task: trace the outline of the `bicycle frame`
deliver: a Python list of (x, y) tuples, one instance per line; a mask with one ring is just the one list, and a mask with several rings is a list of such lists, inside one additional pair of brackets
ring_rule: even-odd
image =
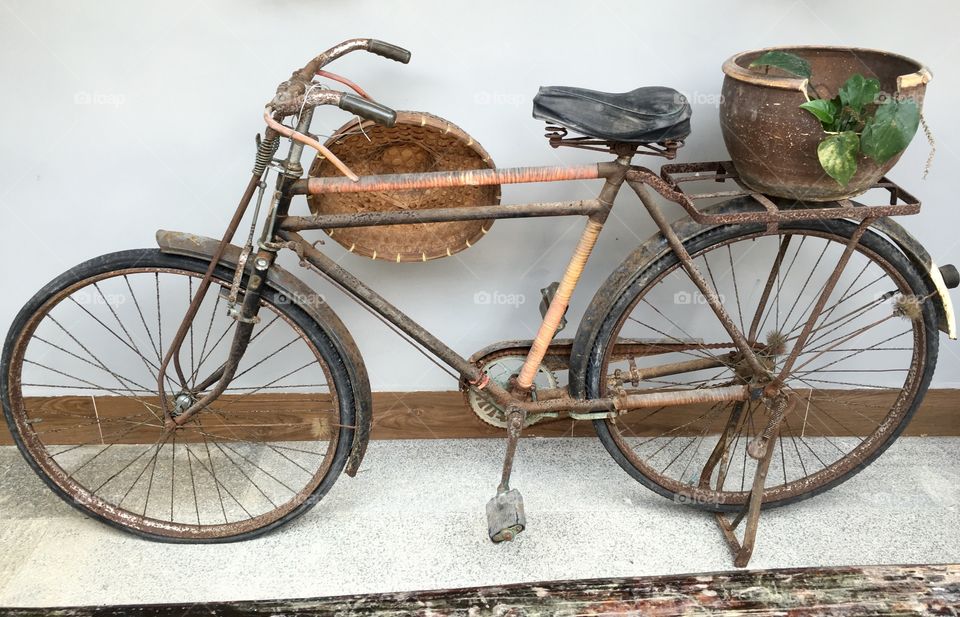
[[(730, 215), (717, 223), (766, 223), (771, 228), (784, 221), (801, 219), (854, 218), (862, 221), (818, 299), (793, 352), (777, 376), (770, 375), (761, 383), (710, 389), (627, 394), (588, 400), (573, 399), (567, 394), (530, 397), (533, 379), (548, 349), (615, 200), (624, 182), (635, 192), (736, 347), (739, 356), (756, 376), (769, 373), (757, 357), (757, 349), (731, 319), (713, 288), (701, 274), (648, 189), (652, 188), (661, 196), (681, 206), (695, 218), (707, 219), (680, 190), (648, 169), (630, 164), (637, 148), (619, 148), (616, 161), (572, 167), (532, 167), (364, 176), (357, 178), (302, 178), (301, 156), (304, 144), (294, 140), (282, 166), (274, 206), (268, 217), (245, 296), (245, 307), (238, 318), (244, 326), (255, 321), (259, 289), (278, 251), (285, 248), (296, 251), (302, 265), (314, 269), (457, 372), (466, 384), (483, 392), (506, 409), (526, 413), (564, 413), (575, 420), (605, 418), (643, 407), (744, 400), (775, 396), (814, 324), (862, 234), (878, 216), (909, 213), (904, 206), (861, 208), (850, 205), (797, 211), (781, 211), (771, 204), (764, 211)], [(583, 216), (588, 220), (517, 378), (506, 388), (488, 379), (482, 371), (305, 240), (300, 231), (387, 225), (509, 218), (532, 218), (544, 216)], [(288, 211), (293, 197), (320, 194), (526, 183), (541, 183), (593, 179), (605, 181), (597, 199), (587, 200), (446, 208), (424, 211), (399, 210), (365, 213), (291, 216)], [(181, 424), (224, 391), (244, 349), (243, 335), (235, 337), (229, 362), (203, 382), (205, 387), (219, 381), (219, 385), (185, 412), (167, 421)], [(262, 180), (256, 170), (233, 220), (239, 220)], [(690, 361), (658, 367), (674, 374), (701, 369), (702, 362)], [(304, 113), (295, 132), (306, 133), (313, 113)], [(237, 230), (233, 222), (221, 244), (222, 249)], [(183, 338), (177, 338), (170, 350), (178, 348)], [(180, 329), (185, 332), (191, 315)]]
[[(392, 211), (351, 215), (324, 215), (312, 217), (279, 217), (278, 237), (296, 247), (298, 253), (315, 268), (457, 371), (466, 382), (489, 393), (498, 403), (522, 409), (528, 413), (566, 411), (576, 414), (600, 412), (605, 416), (611, 412), (654, 405), (743, 400), (751, 395), (745, 387), (734, 387), (716, 392), (663, 393), (586, 401), (575, 401), (567, 397), (548, 400), (526, 401), (517, 394), (530, 391), (534, 376), (558, 327), (587, 260), (630, 168), (628, 155), (615, 162), (579, 167), (543, 167), (363, 177), (353, 185), (339, 184), (338, 179), (329, 182), (299, 181), (292, 185), (291, 194), (318, 194), (332, 187), (337, 191), (405, 190), (430, 187), (563, 181), (573, 179), (602, 179), (606, 182), (595, 200), (442, 209), (429, 212)], [(420, 222), (585, 215), (587, 223), (516, 381), (516, 390), (511, 392), (487, 381), (477, 368), (304, 240), (297, 232), (302, 230)], [(755, 354), (743, 339), (748, 354)]]

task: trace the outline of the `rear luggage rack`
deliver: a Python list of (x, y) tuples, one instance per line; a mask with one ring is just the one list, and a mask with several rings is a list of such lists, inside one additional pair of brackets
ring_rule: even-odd
[[(627, 174), (628, 180), (646, 182), (663, 195), (681, 205), (695, 222), (704, 224), (765, 223), (771, 224), (800, 220), (823, 219), (861, 219), (918, 214), (921, 204), (917, 199), (887, 177), (883, 177), (860, 198), (876, 202), (876, 190), (887, 191), (889, 203), (859, 204), (847, 199), (824, 202), (809, 202), (773, 197), (754, 191), (741, 182), (732, 161), (671, 164), (662, 166), (660, 178), (647, 169), (635, 167)], [(721, 214), (707, 214), (701, 211), (698, 200), (749, 197), (759, 206), (756, 210)], [(737, 190), (697, 192), (684, 191), (684, 183), (704, 181), (729, 182), (736, 184)]]

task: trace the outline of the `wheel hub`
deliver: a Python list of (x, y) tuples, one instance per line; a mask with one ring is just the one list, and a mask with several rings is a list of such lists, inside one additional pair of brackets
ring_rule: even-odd
[(171, 411), (171, 417), (178, 417), (195, 403), (197, 399), (192, 394), (185, 392), (180, 392), (174, 399), (173, 409)]

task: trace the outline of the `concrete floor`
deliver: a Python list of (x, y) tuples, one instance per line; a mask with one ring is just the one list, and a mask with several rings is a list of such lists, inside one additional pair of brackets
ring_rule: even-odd
[[(731, 569), (731, 557), (710, 516), (669, 502), (630, 479), (594, 439), (536, 439), (522, 441), (514, 484), (523, 491), (529, 527), (513, 544), (492, 545), (486, 537), (484, 506), (496, 481), (503, 444), (498, 440), (373, 442), (358, 478), (342, 477), (324, 500), (307, 515), (268, 536), (244, 543), (206, 546), (157, 544), (134, 538), (86, 518), (55, 497), (29, 469), (12, 446), (0, 449), (0, 606), (77, 605), (111, 603), (180, 602), (301, 597), (479, 585), (570, 578), (650, 575)], [(960, 438), (902, 438), (879, 460), (853, 480), (815, 499), (764, 514), (752, 567), (960, 562)]]

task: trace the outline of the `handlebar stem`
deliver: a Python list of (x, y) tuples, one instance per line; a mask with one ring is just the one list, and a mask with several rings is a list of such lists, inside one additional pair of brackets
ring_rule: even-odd
[[(292, 140), (286, 161), (286, 167), (289, 174), (294, 175), (299, 178), (303, 170), (301, 163), (302, 152), (306, 144), (296, 140)], [(310, 125), (312, 121), (314, 108), (306, 108), (301, 115), (296, 128), (296, 132), (303, 134), (309, 134)]]

